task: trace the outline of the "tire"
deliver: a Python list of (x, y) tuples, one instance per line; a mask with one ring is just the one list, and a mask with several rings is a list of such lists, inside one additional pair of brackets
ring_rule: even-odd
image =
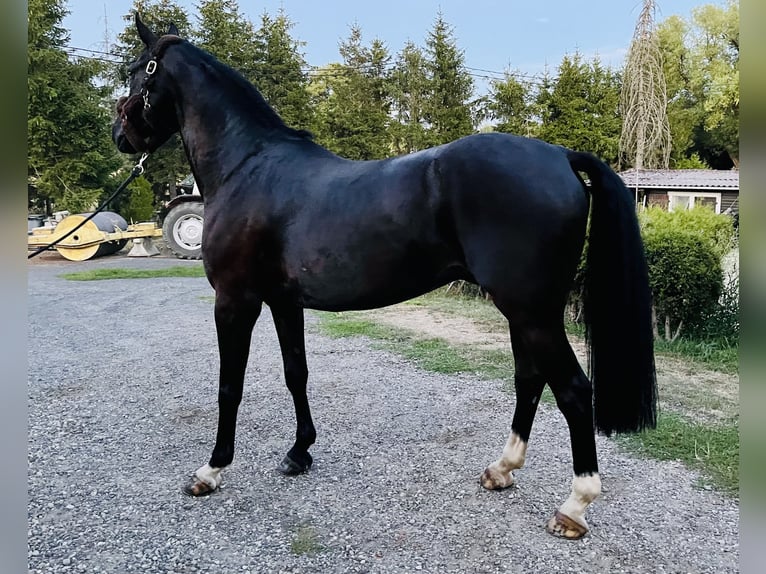
[(162, 224), (163, 237), (166, 244), (173, 254), (182, 259), (202, 259), (201, 244), (204, 216), (204, 207), (202, 203), (196, 202), (186, 202), (173, 207), (167, 214)]

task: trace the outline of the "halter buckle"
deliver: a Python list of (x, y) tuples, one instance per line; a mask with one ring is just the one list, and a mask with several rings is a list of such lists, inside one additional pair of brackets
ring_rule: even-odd
[(157, 63), (155, 59), (153, 59), (148, 62), (145, 70), (147, 75), (151, 75), (155, 73), (157, 67)]

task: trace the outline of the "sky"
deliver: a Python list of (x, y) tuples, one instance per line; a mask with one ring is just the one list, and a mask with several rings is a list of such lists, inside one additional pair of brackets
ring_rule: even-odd
[[(564, 56), (579, 52), (588, 59), (598, 56), (602, 64), (615, 68), (622, 67), (642, 5), (642, 0), (588, 0), (584, 2), (568, 0), (389, 0), (370, 2), (359, 0), (239, 0), (240, 11), (257, 26), (264, 11), (274, 15), (282, 7), (295, 25), (292, 31), (293, 38), (306, 43), (302, 50), (309, 65), (318, 66), (339, 61), (338, 44), (348, 36), (351, 25), (355, 23), (361, 27), (365, 43), (377, 38), (384, 41), (393, 57), (409, 40), (422, 47), (440, 9), (445, 21), (453, 27), (458, 47), (464, 51), (465, 63), (478, 76), (484, 71), (501, 72), (506, 69), (537, 76), (547, 68), (553, 74)], [(70, 31), (70, 46), (92, 50), (104, 50), (106, 37), (113, 41), (126, 25), (123, 16), (129, 13), (133, 5), (132, 0), (67, 0), (69, 13), (62, 24)], [(657, 0), (657, 22), (675, 14), (689, 19), (693, 7), (707, 4), (723, 5), (724, 0)], [(189, 11), (191, 24), (196, 25), (196, 0), (178, 0), (178, 4)]]

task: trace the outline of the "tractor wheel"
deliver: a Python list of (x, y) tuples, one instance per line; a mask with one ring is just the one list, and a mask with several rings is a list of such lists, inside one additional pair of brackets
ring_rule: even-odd
[(162, 224), (163, 237), (169, 249), (178, 257), (184, 259), (201, 259), (201, 247), (204, 207), (202, 203), (194, 202), (186, 202), (173, 207), (166, 216)]

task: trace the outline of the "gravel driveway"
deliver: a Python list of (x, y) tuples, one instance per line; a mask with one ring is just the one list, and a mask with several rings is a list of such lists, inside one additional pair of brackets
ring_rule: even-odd
[(215, 434), (218, 359), (212, 315), (212, 291), (205, 279), (174, 278), (75, 282), (57, 277), (63, 272), (104, 267), (155, 268), (188, 263), (174, 259), (110, 257), (76, 264), (49, 256), (29, 265), (29, 572), (169, 573), (386, 572), (578, 572), (725, 573), (738, 571), (738, 507), (736, 501), (698, 487), (698, 477), (679, 464), (640, 460), (620, 452), (610, 440), (598, 439), (604, 493), (588, 511), (592, 534), (574, 543), (553, 538), (544, 531), (545, 521), (569, 493), (571, 475), (569, 439), (561, 414), (542, 404), (533, 429), (526, 467), (515, 473), (519, 486), (500, 492), (483, 491), (477, 482), (482, 469), (499, 455), (509, 430), (514, 399), (499, 384), (468, 376), (426, 373), (400, 357), (372, 348), (366, 339), (330, 339), (318, 334), (315, 316), (307, 314), (309, 393), (318, 435), (311, 472), (288, 479), (274, 470), (295, 436), (292, 402), (283, 382), (277, 341), (267, 308), (256, 326), (239, 422), (234, 464), (225, 472), (222, 489), (210, 496), (192, 500), (179, 490), (192, 471), (208, 460)]

